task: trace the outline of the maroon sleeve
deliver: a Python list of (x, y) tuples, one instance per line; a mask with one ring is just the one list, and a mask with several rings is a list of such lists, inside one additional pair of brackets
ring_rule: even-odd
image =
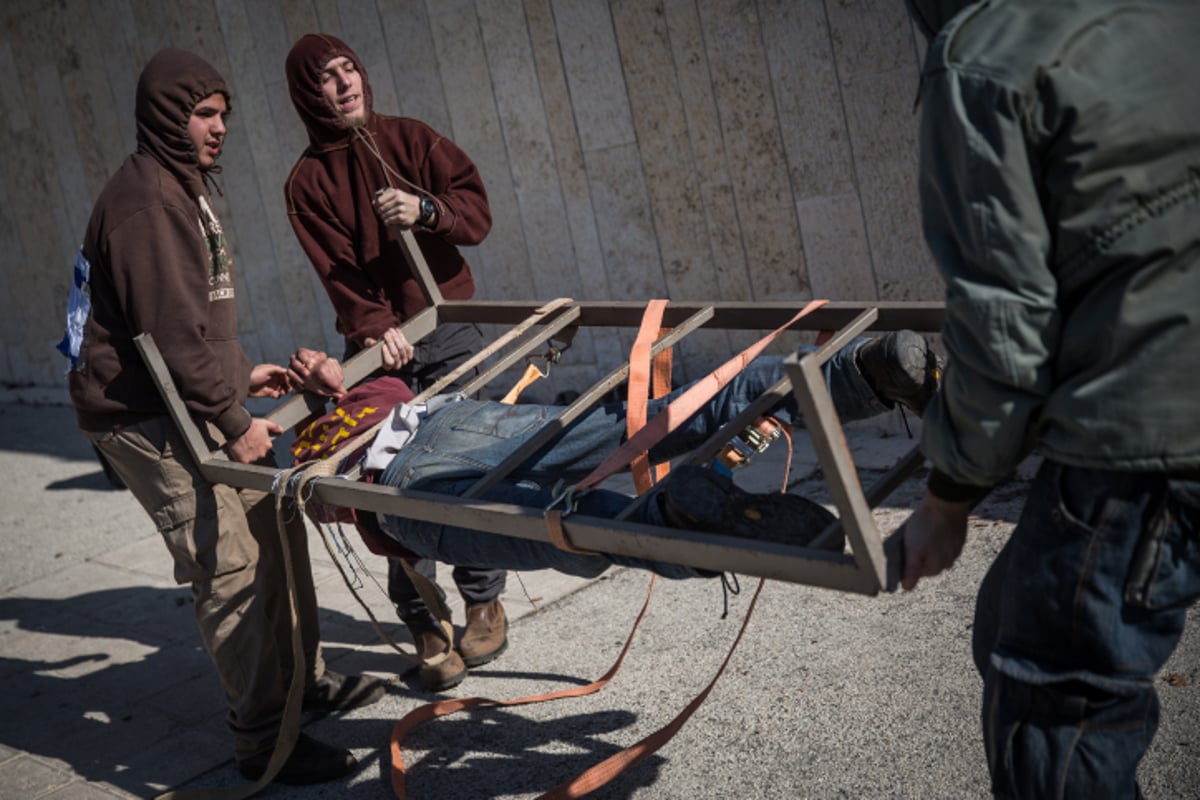
[(338, 220), (326, 200), (317, 193), (307, 191), (297, 177), (302, 161), (285, 188), (285, 201), (289, 210), (289, 219), (299, 242), (315, 269), (334, 307), (341, 334), (361, 344), (365, 338), (378, 338), (387, 330), (397, 324), (398, 314), (384, 292), (358, 264), (352, 234)]
[(421, 167), (424, 185), (429, 187), (438, 210), (438, 219), (431, 232), (456, 245), (478, 245), (490, 231), (492, 220), (485, 187), (477, 167), (461, 149), (448, 139), (436, 135)]

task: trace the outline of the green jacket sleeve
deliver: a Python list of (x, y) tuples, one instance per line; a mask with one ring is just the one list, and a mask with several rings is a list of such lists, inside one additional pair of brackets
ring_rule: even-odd
[(1060, 318), (1056, 306), (1056, 279), (1050, 267), (1051, 236), (1036, 186), (1037, 153), (1030, 152), (1027, 121), (1031, 103), (1021, 93), (983, 76), (944, 66), (927, 72), (922, 98), (920, 190), (925, 236), (946, 283), (946, 316), (943, 331), (948, 360), (941, 391), (924, 416), (922, 447), (936, 469), (931, 491), (944, 496), (946, 486), (988, 488), (1002, 480), (1030, 448), (1038, 413), (1052, 383), (1052, 359), (1060, 333)]

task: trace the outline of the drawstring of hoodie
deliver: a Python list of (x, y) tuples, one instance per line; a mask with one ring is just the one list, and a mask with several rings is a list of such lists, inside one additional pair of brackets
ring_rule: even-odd
[(214, 176), (214, 174), (221, 174), (223, 170), (220, 164), (215, 164), (206, 170), (201, 170), (202, 180), (206, 188), (216, 191), (217, 195), (223, 197), (223, 191), (219, 183)]
[(372, 136), (364, 132), (361, 127), (355, 126), (352, 130), (354, 134), (368, 149), (375, 157), (382, 169), (388, 188), (397, 188), (391, 179), (394, 177), (418, 194), (423, 194), (426, 190), (408, 180), (389, 164), (382, 155)]

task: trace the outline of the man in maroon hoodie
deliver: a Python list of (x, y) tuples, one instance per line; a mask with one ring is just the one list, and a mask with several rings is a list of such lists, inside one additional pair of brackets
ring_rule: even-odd
[[(414, 347), (402, 336), (400, 325), (428, 305), (419, 282), (411, 272), (390, 226), (411, 228), (444, 298), (454, 300), (471, 299), (475, 287), (470, 267), (456, 246), (479, 244), (491, 229), (491, 217), (483, 182), (474, 164), (461, 149), (420, 121), (374, 113), (369, 80), (357, 55), (338, 38), (312, 33), (299, 39), (287, 57), (286, 70), (291, 98), (309, 134), (310, 144), (291, 171), (284, 191), (294, 231), (315, 268), (336, 310), (338, 329), (346, 338), (346, 357), (382, 339), (384, 367), (419, 393), (482, 347), (482, 337), (476, 325), (443, 324)], [(504, 570), (456, 567), (452, 575), (466, 603), (467, 623), (456, 652), (447, 659), (443, 632), (397, 560), (389, 561), (389, 595), (422, 653), (421, 683), (433, 691), (451, 687), (463, 679), (466, 668), (488, 663), (507, 648), (507, 620), (499, 597), (505, 586)], [(432, 581), (436, 563), (422, 558), (413, 566)]]
[[(207, 189), (224, 141), (231, 94), (223, 79), (203, 58), (170, 48), (157, 53), (141, 72), (136, 95), (137, 153), (129, 156), (98, 197), (83, 241), (82, 256), (88, 262), (91, 308), (85, 323), (79, 355), (69, 377), (71, 398), (81, 427), (151, 517), (173, 557), (176, 581), (192, 585), (195, 614), (203, 641), (225, 690), (239, 770), (249, 779), (260, 778), (274, 749), (294, 663), (291, 647), (292, 620), (272, 497), (204, 481), (132, 341), (141, 332), (151, 333), (189, 410), (206, 430), (210, 447), (223, 446), (233, 461), (273, 464), (271, 437), (282, 432), (276, 423), (252, 417), (245, 407), (246, 396), (280, 397), (288, 388), (285, 369), (267, 364), (251, 367), (238, 341), (232, 257)], [(319, 715), (373, 702), (383, 695), (378, 679), (339, 675), (326, 669), (320, 652), (317, 610), (303, 522), (297, 514), (287, 530), (295, 571), (297, 613), (305, 661), (304, 709)], [(356, 765), (352, 754), (302, 735), (275, 780), (298, 784), (320, 782), (345, 775)]]

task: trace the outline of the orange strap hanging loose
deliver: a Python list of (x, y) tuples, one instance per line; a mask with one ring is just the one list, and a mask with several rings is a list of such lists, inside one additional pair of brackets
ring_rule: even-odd
[[(638, 334), (631, 351), (627, 389), (626, 418), (627, 439), (633, 437), (646, 423), (649, 397), (661, 398), (671, 391), (672, 352), (670, 348), (664, 350), (651, 360), (651, 350), (653, 343), (668, 331), (661, 326), (664, 311), (668, 301), (664, 299), (653, 299), (648, 302)], [(669, 464), (658, 464), (651, 473), (647, 451), (634, 456), (629, 465), (638, 495), (646, 493), (654, 483), (663, 479), (669, 471)]]
[(588, 695), (599, 691), (615, 676), (630, 648), (637, 630), (647, 612), (656, 577), (652, 575), (645, 600), (626, 641), (615, 662), (602, 677), (589, 684), (537, 695), (508, 700), (495, 700), (483, 697), (458, 698), (431, 703), (418, 707), (401, 718), (393, 728), (390, 741), (392, 769), (391, 775), (393, 791), (398, 800), (407, 800), (406, 775), (402, 751), (402, 743), (408, 732), (423, 722), (468, 708), (477, 707), (509, 707)]

